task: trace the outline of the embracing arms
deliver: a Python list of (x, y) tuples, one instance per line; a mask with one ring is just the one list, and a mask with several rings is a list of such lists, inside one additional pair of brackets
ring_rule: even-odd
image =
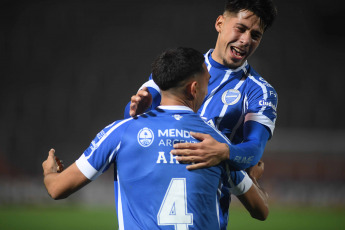
[[(202, 142), (196, 143), (183, 143), (175, 144), (171, 153), (178, 156), (177, 160), (181, 162), (192, 162), (196, 164), (186, 166), (190, 170), (214, 166), (218, 164), (222, 161), (227, 160), (232, 167), (238, 170), (242, 170), (257, 164), (261, 158), (265, 147), (270, 135), (270, 131), (263, 125), (254, 121), (248, 121), (244, 123), (244, 140), (242, 143), (235, 145), (228, 145), (217, 141), (207, 134), (195, 133), (191, 135)], [(149, 87), (143, 87), (136, 95), (132, 96), (131, 101), (127, 106), (125, 113), (125, 116), (135, 116), (144, 112), (148, 109), (159, 105), (159, 100), (155, 100), (159, 95), (156, 90)]]

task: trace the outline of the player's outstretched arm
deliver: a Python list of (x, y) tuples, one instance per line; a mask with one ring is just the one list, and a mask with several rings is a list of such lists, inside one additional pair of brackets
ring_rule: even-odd
[(81, 188), (90, 182), (90, 180), (84, 176), (75, 163), (70, 166), (65, 170), (63, 170), (62, 166), (59, 160), (56, 158), (54, 149), (51, 149), (49, 152), (48, 158), (42, 163), (44, 179), (44, 184), (49, 194), (54, 200), (67, 198), (67, 197)]
[(258, 164), (252, 167), (247, 170), (249, 177), (252, 179), (253, 183), (250, 189), (244, 194), (237, 196), (238, 198), (245, 207), (249, 212), (252, 217), (259, 220), (265, 220), (268, 216), (269, 212), (268, 203), (268, 194), (261, 188), (260, 187), (257, 181), (260, 179), (263, 173), (264, 169), (264, 163), (261, 161), (259, 161)]

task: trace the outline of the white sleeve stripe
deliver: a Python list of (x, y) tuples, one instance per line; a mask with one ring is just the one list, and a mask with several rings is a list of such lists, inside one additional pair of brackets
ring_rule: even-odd
[(208, 56), (211, 51), (210, 49), (204, 56), (208, 71), (210, 71), (211, 67), (211, 65), (209, 61)]
[(205, 112), (208, 105), (212, 99), (214, 95), (217, 90), (223, 83), (224, 82), (227, 80), (228, 80), (229, 76), (230, 76), (231, 72), (230, 70), (227, 70), (226, 73), (223, 78), (220, 84), (215, 88), (214, 88), (208, 97), (204, 104), (203, 109), (200, 115), (203, 116)]
[(93, 180), (97, 179), (103, 172), (106, 167), (111, 163), (114, 155), (119, 149), (121, 144), (121, 141), (111, 154), (107, 162), (103, 165), (101, 169), (97, 171), (88, 161), (88, 158), (83, 154), (76, 162), (77, 165), (79, 169), (88, 179)]
[(238, 185), (234, 186), (234, 184), (230, 177), (229, 178), (229, 182), (231, 185), (230, 192), (234, 195), (236, 196), (244, 194), (249, 190), (253, 183), (251, 179), (249, 177), (246, 173), (243, 179)]
[(82, 154), (78, 160), (77, 158), (76, 164), (79, 169), (83, 174), (86, 177), (91, 180), (95, 180), (92, 178), (97, 174), (97, 170), (90, 164), (84, 154)]
[(122, 121), (118, 123), (110, 129), (107, 132), (98, 142), (93, 145), (95, 145), (93, 149), (92, 148), (92, 152), (87, 156), (87, 159), (91, 157), (96, 149), (98, 149), (98, 148), (107, 137), (115, 130), (120, 126), (128, 121), (133, 119), (134, 118), (129, 118), (127, 119)]
[(139, 89), (138, 91), (145, 87), (149, 87), (154, 88), (160, 95), (161, 93), (160, 89), (157, 85), (153, 80), (148, 80), (150, 81), (145, 82)]
[(117, 185), (118, 183), (117, 190), (118, 188), (117, 192), (118, 196), (117, 199), (118, 203), (117, 207), (118, 217), (119, 230), (124, 230), (124, 222), (122, 206), (121, 193), (120, 182), (119, 177), (117, 172)]
[(219, 134), (222, 138), (223, 136), (223, 138), (227, 143), (227, 144), (231, 145), (231, 143), (227, 137), (221, 132), (216, 128), (213, 126), (209, 124), (203, 119), (201, 118), (205, 124), (206, 124)]
[(272, 136), (274, 131), (275, 125), (274, 121), (272, 121), (266, 116), (262, 114), (252, 113), (247, 113), (245, 117), (245, 121), (243, 122), (246, 122), (250, 120), (255, 121), (266, 126), (271, 130), (271, 131)]
[[(250, 79), (254, 82), (260, 86), (263, 92), (263, 99), (266, 100), (267, 98), (267, 90), (266, 86), (257, 80), (252, 76), (249, 76)], [(259, 112), (257, 113), (262, 114), (263, 112), (266, 108), (266, 106), (263, 106)]]

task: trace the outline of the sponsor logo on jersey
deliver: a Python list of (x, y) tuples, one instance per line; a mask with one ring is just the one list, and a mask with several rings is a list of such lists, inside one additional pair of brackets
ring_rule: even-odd
[(150, 146), (153, 142), (154, 138), (154, 134), (152, 130), (146, 127), (142, 129), (138, 132), (137, 138), (138, 142), (142, 147), (146, 147)]
[(276, 112), (276, 107), (271, 101), (261, 100), (259, 102), (260, 107), (261, 106), (265, 106), (272, 107)]
[(175, 114), (171, 116), (173, 117), (177, 120), (181, 120), (183, 116), (182, 116), (178, 114)]
[(261, 77), (260, 76), (259, 80), (262, 81), (263, 84), (268, 87), (273, 88), (272, 85), (269, 84), (266, 80)]
[(236, 89), (232, 89), (225, 91), (222, 96), (222, 98), (221, 98), (223, 103), (227, 105), (233, 105), (237, 103), (241, 97), (241, 93)]

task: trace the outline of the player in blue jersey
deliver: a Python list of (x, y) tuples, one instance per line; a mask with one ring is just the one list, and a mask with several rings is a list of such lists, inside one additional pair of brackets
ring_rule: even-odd
[[(179, 143), (174, 146), (173, 154), (178, 156), (179, 163), (188, 162), (194, 162), (195, 164), (186, 166), (189, 170), (213, 166), (223, 161), (227, 161), (231, 167), (238, 169), (246, 169), (258, 163), (262, 156), (266, 144), (273, 134), (277, 115), (276, 112), (278, 99), (277, 94), (273, 87), (266, 81), (248, 64), (247, 60), (254, 52), (259, 45), (265, 31), (272, 23), (276, 15), (276, 10), (271, 0), (228, 0), (225, 6), (224, 13), (217, 18), (215, 25), (218, 35), (215, 48), (208, 51), (205, 55), (205, 62), (211, 77), (208, 87), (208, 94), (198, 112), (208, 123), (214, 126), (229, 138), (233, 144), (228, 146), (221, 145), (208, 134), (195, 134), (194, 137), (203, 142), (197, 143)], [(149, 107), (154, 108), (160, 104), (160, 93), (159, 89), (151, 78), (131, 100), (131, 105), (126, 107), (125, 116), (140, 114)], [(230, 196), (225, 190), (222, 205), (226, 220)]]
[(162, 96), (161, 106), (137, 117), (117, 121), (109, 125), (99, 132), (91, 144), (74, 164), (59, 173), (58, 163), (55, 159), (55, 150), (50, 150), (48, 158), (42, 165), (44, 173), (44, 183), (50, 196), (55, 199), (65, 198), (95, 179), (104, 172), (114, 163), (115, 175), (114, 179), (119, 229), (145, 229), (149, 230), (160, 229), (175, 229), (179, 230), (194, 229), (219, 229), (222, 224), (219, 215), (219, 196), (218, 189), (224, 184), (233, 194), (237, 195), (251, 214), (258, 218), (265, 219), (268, 213), (267, 196), (257, 185), (256, 180), (261, 176), (263, 169), (263, 163), (259, 164), (248, 174), (244, 171), (230, 171), (228, 165), (224, 163), (208, 168), (191, 171), (177, 161), (175, 156), (170, 153), (175, 143), (193, 143), (198, 142), (189, 132), (207, 133), (224, 145), (230, 144), (227, 138), (212, 126), (208, 124), (195, 113), (200, 107), (207, 92), (207, 86), (210, 76), (204, 63), (204, 55), (190, 48), (179, 48), (166, 51), (156, 59), (153, 65), (153, 78), (160, 88)]

